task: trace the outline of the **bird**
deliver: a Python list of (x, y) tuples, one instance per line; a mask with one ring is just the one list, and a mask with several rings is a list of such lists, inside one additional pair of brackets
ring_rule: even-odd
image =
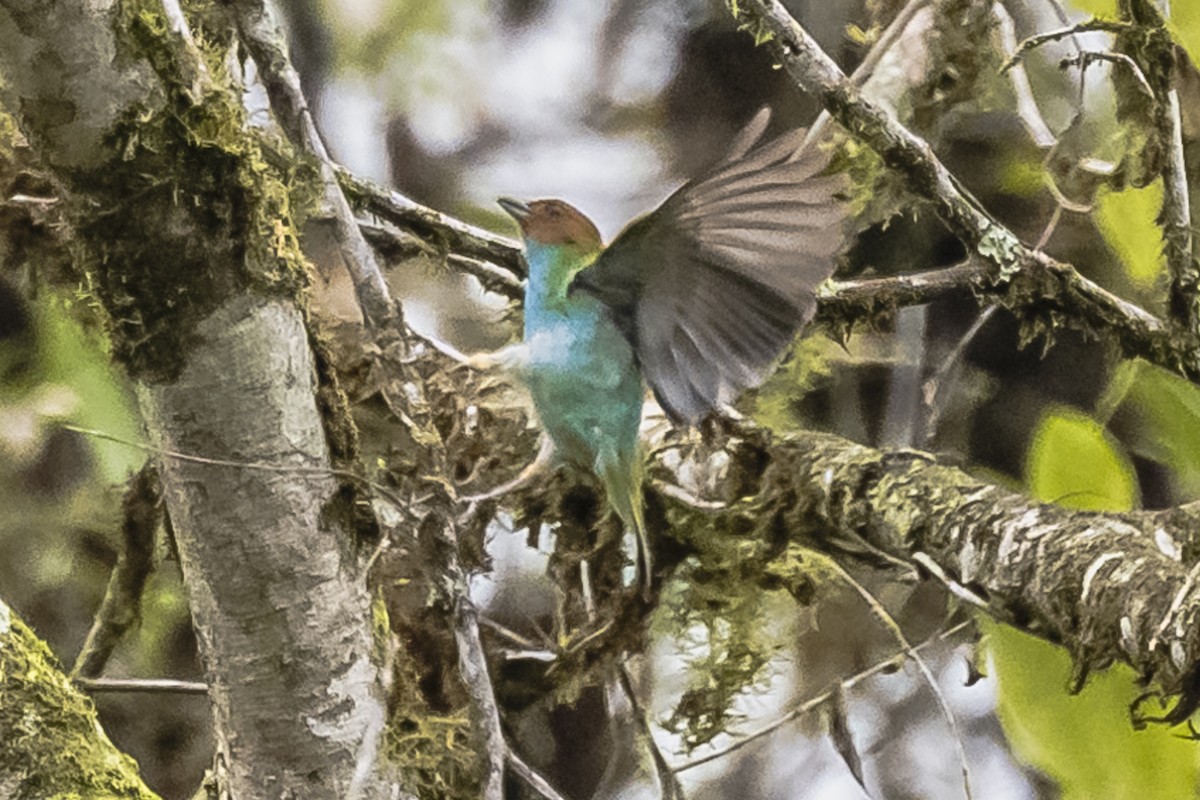
[(649, 593), (653, 578), (643, 506), (643, 461), (638, 439), (647, 385), (671, 423), (687, 427), (736, 400), (744, 390), (760, 385), (781, 353), (815, 314), (817, 286), (832, 275), (843, 238), (845, 178), (829, 172), (829, 156), (816, 147), (803, 147), (806, 132), (800, 128), (771, 139), (763, 137), (771, 113), (764, 109), (742, 130), (721, 160), (674, 192), (653, 211), (631, 222), (606, 247), (597, 226), (575, 207), (559, 199), (521, 200), (503, 196), (497, 202), (520, 226), (528, 272), (524, 301), (523, 341), (467, 360), (480, 370), (502, 365), (528, 388), (544, 435), (538, 457), (513, 481), (486, 494), (493, 497), (505, 493), (555, 462), (565, 461), (599, 476), (612, 509), (638, 542), (635, 566), (644, 593)]

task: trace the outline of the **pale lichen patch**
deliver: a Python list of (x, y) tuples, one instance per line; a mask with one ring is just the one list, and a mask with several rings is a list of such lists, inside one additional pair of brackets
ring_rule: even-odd
[(1159, 551), (1176, 562), (1182, 561), (1182, 554), (1175, 541), (1163, 527), (1157, 527), (1154, 532), (1154, 539)]
[(1086, 602), (1088, 598), (1093, 581), (1100, 569), (1110, 562), (1125, 557), (1123, 552), (1118, 551), (1106, 553), (1095, 559), (1085, 571), (1081, 594), (1081, 602)]

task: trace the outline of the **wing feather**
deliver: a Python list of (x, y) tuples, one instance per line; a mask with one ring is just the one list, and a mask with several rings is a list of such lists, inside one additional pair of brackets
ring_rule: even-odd
[(682, 186), (655, 211), (629, 225), (597, 259), (576, 277), (572, 289), (586, 291), (603, 301), (635, 350), (645, 377), (668, 415), (677, 422), (694, 422), (721, 405), (733, 401), (744, 389), (759, 385), (782, 350), (815, 313), (815, 288), (832, 274), (846, 212), (838, 198), (845, 185), (843, 176), (824, 174), (829, 159), (814, 148), (800, 149), (806, 132), (797, 129), (770, 141), (759, 141), (768, 119), (761, 112), (738, 138), (727, 156), (702, 176)]

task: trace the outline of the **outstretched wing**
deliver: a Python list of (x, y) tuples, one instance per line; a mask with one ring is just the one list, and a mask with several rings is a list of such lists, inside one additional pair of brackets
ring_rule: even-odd
[(822, 175), (829, 159), (815, 148), (800, 149), (806, 132), (799, 129), (771, 141), (759, 142), (768, 114), (760, 111), (726, 157), (703, 176), (684, 185), (653, 212), (629, 225), (595, 261), (575, 278), (571, 289), (590, 293), (605, 303), (636, 351), (642, 371), (666, 413), (676, 422), (693, 422), (763, 380), (774, 360), (815, 312), (815, 288), (833, 273), (835, 256), (841, 245), (845, 209), (837, 196), (845, 186), (841, 176)]

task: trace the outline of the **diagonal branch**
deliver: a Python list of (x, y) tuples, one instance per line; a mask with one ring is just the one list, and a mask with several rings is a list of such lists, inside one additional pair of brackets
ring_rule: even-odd
[(389, 291), (372, 249), (359, 229), (352, 210), (338, 183), (336, 171), (317, 129), (301, 88), (299, 77), (286, 52), (283, 33), (261, 0), (238, 0), (233, 6), (241, 38), (249, 50), (258, 69), (276, 118), (294, 146), (316, 158), (319, 164), (324, 201), (333, 214), (335, 234), (367, 324), (373, 328), (384, 327), (394, 321), (397, 311), (391, 300)]
[(1047, 334), (1060, 324), (1072, 323), (1098, 335), (1115, 328), (1117, 344), (1126, 357), (1142, 357), (1200, 383), (1200, 341), (1192, 332), (1176, 333), (1152, 315), (1123, 300), (1084, 277), (1071, 267), (1025, 246), (1012, 232), (992, 218), (935, 156), (927, 144), (893, 119), (886, 111), (864, 99), (837, 66), (777, 0), (748, 0), (737, 5), (738, 19), (769, 47), (799, 87), (817, 96), (834, 118), (871, 148), (905, 180), (911, 192), (930, 202), (948, 228), (989, 265), (980, 282), (985, 292), (1002, 295), (1013, 311), (1045, 315), (1041, 321)]
[(337, 175), (346, 192), (369, 213), (403, 230), (457, 255), (489, 262), (506, 271), (518, 280), (523, 280), (526, 272), (520, 245), (513, 240), (473, 226), (435, 210), (421, 205), (397, 192), (384, 189), (366, 180), (353, 175), (343, 168), (337, 167)]
[(1131, 56), (1142, 65), (1154, 101), (1152, 121), (1162, 152), (1160, 172), (1163, 183), (1163, 202), (1160, 217), (1166, 260), (1170, 278), (1168, 307), (1172, 322), (1194, 335), (1200, 333), (1200, 267), (1194, 258), (1188, 180), (1185, 162), (1180, 105), (1176, 82), (1175, 58), (1187, 57), (1175, 44), (1166, 28), (1166, 18), (1170, 12), (1170, 0), (1132, 0), (1127, 9), (1134, 22), (1142, 25), (1141, 35), (1118, 37), (1118, 43), (1128, 44)]
[(106, 797), (124, 800), (157, 800), (158, 796), (143, 784), (135, 762), (115, 748), (98, 721), (95, 708), (67, 678), (43, 641), (0, 598), (0, 741), (4, 742), (0, 760), (0, 790), (6, 798), (41, 797)]
[(72, 670), (72, 677), (94, 678), (100, 675), (122, 637), (139, 619), (142, 591), (153, 566), (154, 536), (162, 517), (162, 492), (157, 465), (149, 460), (132, 479), (123, 501), (122, 548), (110, 577), (103, 601)]

